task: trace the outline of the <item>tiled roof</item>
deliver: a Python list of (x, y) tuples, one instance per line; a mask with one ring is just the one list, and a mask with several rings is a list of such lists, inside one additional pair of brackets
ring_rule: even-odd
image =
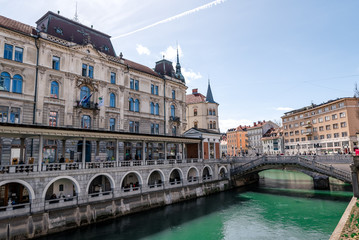
[(197, 94), (192, 94), (186, 95), (186, 104), (192, 104), (206, 102), (206, 97), (203, 95), (199, 93), (195, 93)]
[(5, 17), (0, 15), (0, 26), (11, 30), (15, 31), (31, 36), (31, 34), (36, 35), (37, 33), (35, 28), (33, 27), (19, 22)]
[(150, 74), (157, 77), (160, 77), (160, 75), (150, 68), (148, 67), (137, 63), (126, 59), (122, 59), (124, 60), (124, 64), (127, 65), (128, 65), (128, 67), (142, 72)]

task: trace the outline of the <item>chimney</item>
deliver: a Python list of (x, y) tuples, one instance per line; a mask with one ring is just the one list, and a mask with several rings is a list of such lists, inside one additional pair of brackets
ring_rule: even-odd
[(198, 94), (198, 89), (196, 88), (197, 89), (192, 89), (192, 94)]
[(256, 124), (258, 123), (254, 122), (254, 126), (258, 125)]

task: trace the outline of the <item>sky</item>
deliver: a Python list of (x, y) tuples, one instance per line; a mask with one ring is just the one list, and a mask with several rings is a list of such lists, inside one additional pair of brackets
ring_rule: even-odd
[(242, 125), (252, 125), (256, 121), (280, 121), (285, 112), (313, 104), (318, 104), (334, 99), (354, 96), (355, 83), (359, 82), (359, 1), (355, 0), (188, 0), (61, 0), (47, 1), (43, 0), (0, 0), (0, 14), (32, 26), (48, 11), (59, 12), (65, 17), (73, 19), (76, 11), (76, 1), (79, 21), (83, 24), (110, 35), (117, 55), (121, 52), (125, 58), (153, 68), (156, 62), (164, 57), (175, 62), (177, 45), (178, 46), (182, 70), (189, 93), (195, 88), (205, 96), (209, 79), (214, 99), (219, 105), (219, 124), (221, 132)]

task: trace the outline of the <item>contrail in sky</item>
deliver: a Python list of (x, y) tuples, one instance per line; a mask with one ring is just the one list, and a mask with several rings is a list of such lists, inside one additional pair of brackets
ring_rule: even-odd
[(113, 40), (115, 39), (124, 37), (135, 33), (146, 29), (151, 28), (160, 24), (166, 23), (177, 19), (196, 12), (218, 5), (226, 1), (227, 0), (216, 0), (209, 3), (193, 9), (191, 10), (189, 10), (179, 14), (168, 18), (157, 22), (139, 29), (123, 34), (112, 38)]

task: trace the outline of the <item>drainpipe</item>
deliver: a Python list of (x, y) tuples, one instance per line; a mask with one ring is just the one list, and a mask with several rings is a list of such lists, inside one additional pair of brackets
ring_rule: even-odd
[[(33, 115), (33, 125), (35, 125), (36, 110), (37, 102), (37, 92), (38, 78), (38, 74), (39, 56), (39, 45), (38, 40), (39, 36), (38, 35), (34, 35), (35, 45), (37, 50), (36, 51), (36, 67), (35, 84), (34, 98)], [(32, 137), (31, 144), (31, 150), (30, 154), (32, 158), (33, 156), (33, 139)]]
[(166, 81), (165, 76), (163, 77), (164, 81), (164, 135), (168, 135), (166, 133), (166, 92), (165, 94), (166, 88)]

